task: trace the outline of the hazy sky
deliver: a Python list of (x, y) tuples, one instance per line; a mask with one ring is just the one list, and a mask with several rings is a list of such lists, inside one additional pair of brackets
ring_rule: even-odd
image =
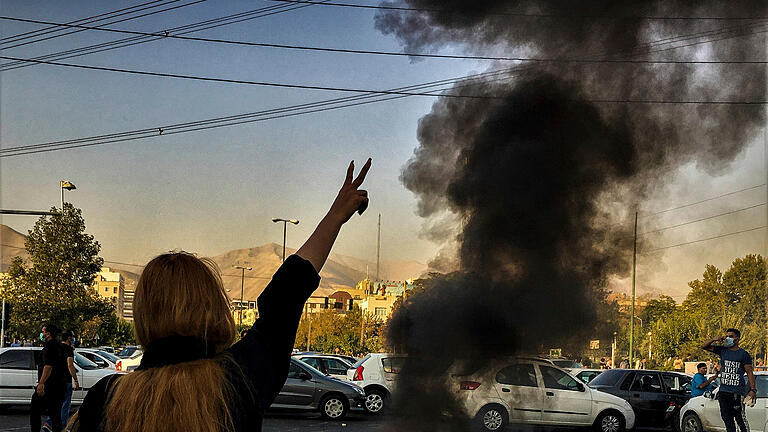
[[(374, 158), (367, 184), (372, 204), (364, 217), (355, 217), (345, 228), (333, 252), (375, 260), (376, 213), (382, 213), (382, 257), (388, 260), (430, 260), (437, 247), (419, 236), (422, 220), (414, 214), (415, 199), (398, 181), (399, 172), (417, 145), (416, 130), (419, 118), (429, 111), (433, 98), (411, 97), (392, 101), (237, 126), (78, 149), (0, 159), (0, 203), (3, 208), (40, 210), (59, 205), (59, 180), (68, 179), (78, 187), (65, 197), (83, 211), (89, 232), (96, 236), (106, 260), (140, 263), (161, 252), (178, 248), (210, 255), (282, 240), (282, 227), (269, 221), (271, 217), (298, 218), (301, 224), (289, 227), (288, 246), (298, 247), (326, 211), (339, 186), (348, 162)], [(3, 148), (185, 122), (349, 95), (345, 93), (180, 80), (37, 65), (0, 73), (0, 144)], [(72, 63), (245, 80), (372, 89), (384, 89), (461, 76), (488, 68), (484, 62), (433, 59), (411, 62), (406, 58), (280, 50), (167, 39), (61, 61)], [(319, 6), (311, 6), (189, 35), (231, 40), (396, 51), (401, 49), (393, 38), (375, 31), (372, 10)], [(683, 296), (686, 282), (699, 276), (708, 262), (725, 268), (732, 259), (750, 252), (765, 253), (766, 235), (763, 230), (671, 249), (639, 258), (639, 288)], [(694, 165), (684, 168), (672, 182), (641, 207), (649, 213), (765, 183), (765, 141), (762, 135), (726, 170), (716, 176), (700, 173)], [(151, 32), (276, 4), (273, 1), (210, 1), (111, 26), (117, 28)], [(139, 1), (94, 1), (46, 2), (5, 0), (0, 7), (1, 15), (59, 22), (65, 22), (137, 4)], [(767, 224), (765, 206), (672, 230), (651, 238), (657, 248)], [(763, 187), (641, 221), (641, 227), (663, 227), (765, 202), (767, 190)], [(26, 58), (125, 37), (93, 31), (84, 32), (2, 51), (2, 55)], [(0, 21), (1, 37), (36, 29), (38, 25)], [(4, 216), (1, 222), (25, 233), (34, 223), (34, 217)]]

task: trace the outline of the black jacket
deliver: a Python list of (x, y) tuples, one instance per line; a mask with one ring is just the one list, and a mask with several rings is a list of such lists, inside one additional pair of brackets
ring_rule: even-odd
[[(314, 290), (318, 287), (320, 278), (311, 263), (293, 254), (283, 263), (258, 299), (259, 317), (241, 340), (224, 352), (237, 364), (227, 368), (228, 378), (235, 391), (233, 397), (228, 401), (236, 432), (245, 431), (260, 431), (264, 412), (273, 402), (286, 380), (296, 333), (304, 304)], [(103, 431), (103, 423), (109, 392), (112, 386), (119, 385), (120, 375), (112, 375), (102, 379), (89, 390), (78, 413), (79, 432)], [(191, 431), (195, 425), (189, 425)]]

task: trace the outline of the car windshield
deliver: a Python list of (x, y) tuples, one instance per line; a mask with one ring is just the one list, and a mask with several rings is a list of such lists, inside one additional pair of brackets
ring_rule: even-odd
[(372, 356), (369, 354), (364, 357), (356, 362), (351, 368), (357, 369), (360, 366)]
[(615, 386), (620, 380), (624, 374), (623, 371), (619, 370), (611, 371), (613, 370), (608, 370), (595, 377), (589, 384), (590, 387), (599, 386)]
[(118, 357), (113, 354), (101, 350), (97, 350), (96, 353), (112, 362), (113, 363), (115, 363), (120, 360), (119, 357)]
[(301, 367), (306, 370), (308, 370), (313, 373), (319, 376), (326, 376), (326, 374), (322, 372), (308, 364), (303, 361), (299, 361), (300, 364), (301, 362)]
[(85, 370), (92, 370), (99, 369), (99, 366), (78, 353), (75, 353), (74, 358), (74, 363), (81, 368)]

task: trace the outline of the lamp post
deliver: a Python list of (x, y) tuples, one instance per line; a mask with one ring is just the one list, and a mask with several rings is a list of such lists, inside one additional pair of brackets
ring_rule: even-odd
[(238, 307), (239, 313), (239, 326), (243, 325), (242, 324), (242, 309), (244, 293), (244, 273), (246, 270), (251, 271), (253, 267), (247, 267), (243, 266), (235, 265), (234, 268), (240, 269), (242, 270), (241, 283), (241, 292), (240, 303)]
[(275, 218), (271, 218), (272, 222), (276, 223), (281, 222), (283, 222), (284, 226), (284, 234), (283, 245), (282, 260), (284, 263), (285, 259), (286, 238), (287, 232), (287, 223), (291, 223), (295, 225), (299, 223), (299, 220), (295, 219), (287, 220), (289, 219)]
[[(640, 318), (636, 316), (633, 316), (633, 318), (640, 321), (640, 331), (642, 331), (643, 327), (643, 320)], [(634, 346), (631, 346), (630, 349), (632, 350), (630, 356), (631, 357), (635, 356), (634, 355)], [(630, 363), (629, 367), (630, 369), (634, 369), (635, 368), (633, 363)], [(642, 349), (641, 347), (640, 352), (642, 355)], [(634, 323), (634, 319), (632, 322)]]
[(611, 367), (615, 369), (615, 353), (617, 346), (617, 333), (615, 330), (613, 333), (613, 341), (611, 349)]
[(649, 342), (648, 353), (648, 357), (649, 361), (652, 360), (652, 331), (649, 331), (648, 334)]
[(66, 180), (62, 180), (61, 182), (60, 180), (61, 198), (61, 205), (62, 213), (63, 215), (64, 197), (64, 190), (75, 190), (76, 186), (72, 183), (71, 182)]

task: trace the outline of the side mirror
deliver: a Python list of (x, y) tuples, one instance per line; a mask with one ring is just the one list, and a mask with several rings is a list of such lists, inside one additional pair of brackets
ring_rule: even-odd
[(580, 392), (584, 392), (585, 390), (585, 388), (584, 384), (580, 383), (579, 382), (577, 387)]
[(301, 372), (299, 375), (299, 378), (304, 381), (311, 380), (311, 375), (305, 372)]

